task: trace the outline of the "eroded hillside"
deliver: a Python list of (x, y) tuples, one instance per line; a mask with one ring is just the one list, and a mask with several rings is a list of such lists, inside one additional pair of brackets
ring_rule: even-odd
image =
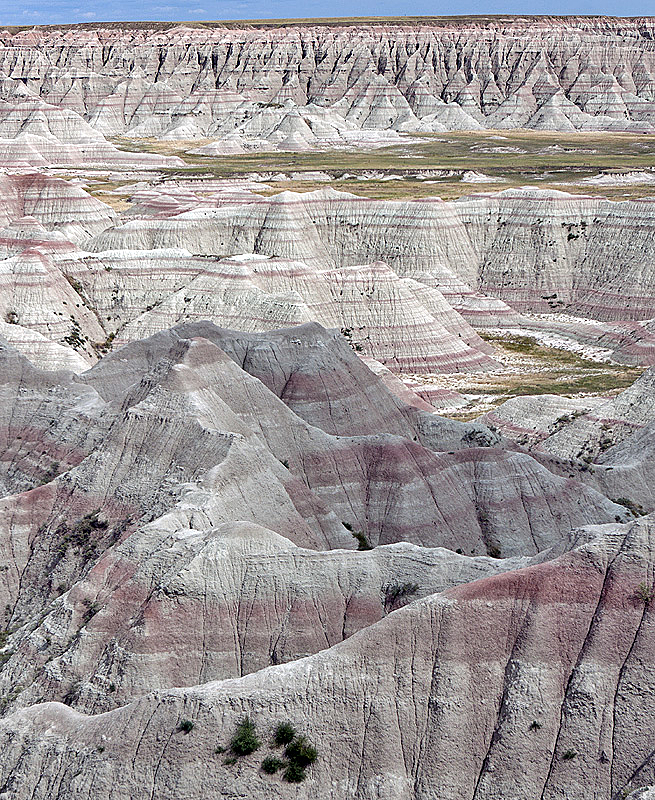
[(0, 30), (0, 797), (4, 800), (193, 800), (247, 798), (354, 800), (646, 800), (654, 782), (653, 683), (655, 391), (654, 22), (644, 19), (489, 17), (219, 25), (90, 25)]

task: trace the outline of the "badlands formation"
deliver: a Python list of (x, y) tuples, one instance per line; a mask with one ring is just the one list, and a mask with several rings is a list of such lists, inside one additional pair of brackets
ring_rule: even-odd
[[(655, 206), (649, 134), (655, 132), (655, 22), (651, 19), (434, 19), (395, 24), (117, 25), (0, 29), (0, 800), (191, 800), (280, 797), (301, 800), (646, 800), (655, 793)], [(497, 158), (520, 172), (489, 176), (467, 162), (453, 170), (421, 149), (427, 143)], [(566, 191), (551, 187), (572, 157), (581, 159), (580, 183)], [(628, 152), (618, 175), (602, 156), (615, 141)], [(455, 199), (438, 196), (444, 174), (466, 187)], [(539, 148), (528, 171), (514, 129)], [(365, 189), (387, 184), (383, 197)]]

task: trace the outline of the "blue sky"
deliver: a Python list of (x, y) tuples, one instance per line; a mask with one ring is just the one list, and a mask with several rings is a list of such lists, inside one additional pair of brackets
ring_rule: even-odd
[(637, 15), (655, 14), (655, 0), (547, 0), (540, 2), (536, 0), (444, 0), (438, 3), (422, 0), (402, 3), (397, 0), (279, 0), (159, 0), (86, 0), (0, 0), (0, 24), (46, 24), (91, 21), (173, 20), (205, 20), (337, 16), (363, 16), (445, 14), (507, 13), (518, 14), (586, 14)]

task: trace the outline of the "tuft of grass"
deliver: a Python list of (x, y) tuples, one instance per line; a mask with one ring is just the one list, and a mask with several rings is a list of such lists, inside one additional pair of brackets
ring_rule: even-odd
[(568, 761), (573, 759), (577, 756), (577, 752), (575, 750), (571, 749), (567, 749), (562, 755), (562, 760)]
[(644, 605), (648, 606), (653, 599), (655, 594), (655, 590), (651, 587), (643, 580), (636, 588), (635, 592), (637, 599), (641, 601)]

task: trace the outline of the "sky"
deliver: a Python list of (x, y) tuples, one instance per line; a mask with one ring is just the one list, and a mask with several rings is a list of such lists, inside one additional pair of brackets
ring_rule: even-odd
[(0, 25), (52, 24), (97, 21), (123, 21), (156, 20), (160, 21), (254, 19), (356, 16), (449, 15), (460, 14), (600, 14), (633, 16), (642, 15), (655, 15), (655, 0), (549, 0), (440, 0), (412, 0), (408, 2), (391, 0), (185, 0), (84, 0), (0, 0)]

